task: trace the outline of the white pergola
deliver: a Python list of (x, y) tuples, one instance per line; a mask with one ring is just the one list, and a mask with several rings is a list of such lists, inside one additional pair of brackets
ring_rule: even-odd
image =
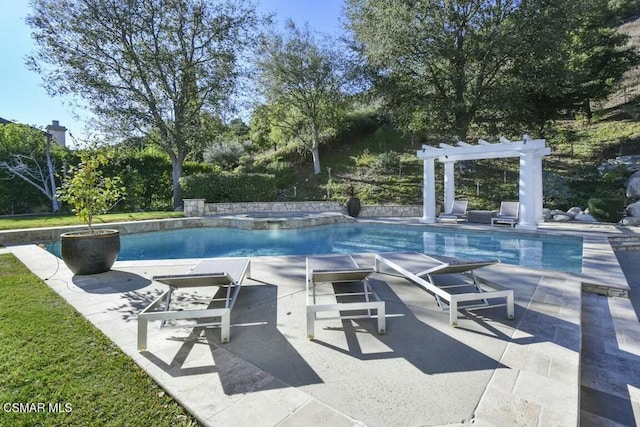
[(417, 156), (424, 160), (423, 209), (423, 222), (430, 223), (436, 222), (435, 172), (435, 158), (444, 164), (444, 205), (445, 211), (451, 208), (455, 199), (455, 188), (454, 167), (456, 161), (487, 159), (513, 157), (519, 157), (520, 161), (519, 186), (519, 228), (536, 228), (538, 223), (543, 220), (543, 213), (542, 158), (550, 153), (550, 148), (546, 147), (544, 139), (530, 139), (526, 134), (521, 141), (510, 141), (505, 138), (501, 137), (497, 143), (490, 143), (481, 139), (474, 145), (459, 141), (456, 146), (442, 143), (437, 147), (423, 145), (422, 149), (417, 152)]

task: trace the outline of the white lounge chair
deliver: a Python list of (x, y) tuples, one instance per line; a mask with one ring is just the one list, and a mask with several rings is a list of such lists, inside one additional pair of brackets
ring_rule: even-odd
[(497, 215), (491, 219), (491, 224), (492, 226), (498, 223), (504, 223), (508, 224), (513, 228), (517, 224), (519, 216), (519, 202), (501, 202), (500, 210)]
[(457, 222), (460, 220), (467, 220), (467, 216), (468, 200), (457, 200), (454, 201), (450, 212), (442, 214), (438, 217), (438, 222), (446, 221), (450, 221)]
[[(435, 257), (416, 252), (407, 253), (388, 253), (376, 254), (375, 261), (375, 271), (383, 273), (383, 267), (388, 267), (435, 296), (438, 305), (442, 310), (446, 309), (445, 303), (449, 306), (451, 326), (457, 326), (457, 308), (475, 309), (506, 306), (508, 319), (514, 319), (514, 295), (513, 290), (496, 289), (487, 290), (482, 287), (480, 282), (474, 273), (475, 269), (494, 264), (499, 260), (479, 261), (447, 257)], [(470, 278), (472, 283), (455, 284), (446, 286), (435, 282), (434, 276), (461, 273)], [(488, 300), (505, 299), (504, 303), (492, 303)], [(464, 302), (478, 302), (463, 307), (458, 304)], [(494, 288), (499, 286), (482, 281), (484, 285)], [(457, 287), (458, 293), (450, 292)]]
[[(307, 338), (314, 339), (314, 324), (316, 320), (373, 318), (377, 318), (378, 334), (385, 334), (385, 304), (373, 290), (368, 280), (369, 276), (374, 272), (374, 268), (361, 268), (350, 255), (331, 255), (329, 256), (321, 256), (307, 257), (306, 262), (307, 317)], [(362, 292), (333, 293), (318, 292), (318, 284), (325, 282), (355, 282), (361, 286)], [(355, 310), (366, 310), (366, 314), (343, 315), (339, 313), (338, 317), (317, 317), (317, 313), (325, 311), (335, 312)], [(338, 297), (364, 296), (364, 301), (356, 302), (336, 302)], [(332, 299), (330, 303), (319, 303), (320, 297)]]
[[(226, 343), (230, 340), (230, 314), (244, 280), (250, 276), (250, 258), (219, 258), (203, 260), (186, 274), (154, 276), (153, 280), (169, 285), (169, 289), (164, 292), (138, 315), (138, 351), (144, 351), (147, 347), (147, 322), (157, 320), (162, 320), (161, 327), (169, 320), (211, 318), (220, 318), (220, 321), (208, 323), (199, 323), (192, 325), (197, 327), (216, 326), (221, 327), (221, 342)], [(226, 294), (224, 298), (210, 300), (214, 302), (224, 302), (223, 307), (183, 310), (170, 310), (172, 292), (177, 289), (209, 286), (226, 287)]]

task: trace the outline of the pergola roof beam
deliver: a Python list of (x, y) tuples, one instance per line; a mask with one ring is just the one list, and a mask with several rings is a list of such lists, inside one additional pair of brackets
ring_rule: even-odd
[[(438, 160), (442, 162), (449, 161), (481, 160), (482, 159), (493, 159), (515, 157), (521, 153), (516, 153), (512, 150), (508, 151), (488, 153), (478, 153), (474, 155), (467, 154), (465, 155), (449, 155), (439, 156)], [(550, 148), (546, 148), (537, 150), (527, 150), (526, 152), (534, 151), (534, 155), (539, 156), (551, 155)]]
[(516, 153), (537, 151), (541, 149), (545, 148), (545, 140), (523, 140), (525, 141), (512, 142), (504, 143), (506, 142), (484, 145), (452, 146), (447, 144), (441, 143), (439, 148), (427, 146), (423, 145), (423, 149), (417, 152), (418, 157), (423, 158), (431, 158), (436, 157), (449, 159), (453, 156), (460, 160), (470, 160), (484, 158), (496, 158), (497, 153), (511, 152), (512, 156)]

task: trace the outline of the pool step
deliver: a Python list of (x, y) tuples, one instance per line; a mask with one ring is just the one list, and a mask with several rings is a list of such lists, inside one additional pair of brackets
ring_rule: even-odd
[(617, 251), (640, 251), (640, 236), (618, 236), (609, 238), (610, 243), (613, 249)]

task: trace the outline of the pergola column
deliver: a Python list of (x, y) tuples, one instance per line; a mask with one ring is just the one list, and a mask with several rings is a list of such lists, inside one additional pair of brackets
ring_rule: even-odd
[(536, 195), (537, 191), (536, 189), (535, 152), (525, 152), (520, 154), (519, 198), (519, 219), (518, 228), (537, 228), (536, 213)]
[(429, 223), (436, 223), (436, 215), (435, 181), (435, 157), (424, 157), (423, 174), (423, 213), (422, 222)]
[(534, 166), (535, 197), (536, 206), (535, 207), (535, 217), (536, 223), (540, 223), (544, 222), (543, 205), (543, 167), (542, 162), (544, 154), (536, 153), (535, 157)]
[(445, 213), (453, 211), (452, 210), (455, 199), (455, 175), (454, 171), (455, 161), (444, 161), (444, 204), (443, 208)]

